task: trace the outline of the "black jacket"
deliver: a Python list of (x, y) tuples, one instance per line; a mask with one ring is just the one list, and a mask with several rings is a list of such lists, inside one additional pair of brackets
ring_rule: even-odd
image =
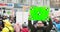
[[(37, 32), (37, 30), (43, 30), (42, 32), (50, 32), (51, 29), (52, 29), (53, 25), (52, 25), (52, 22), (50, 18), (48, 22), (49, 22), (49, 25), (45, 27), (38, 28), (38, 27), (36, 28), (34, 27), (34, 25), (32, 25), (31, 20), (28, 20), (28, 26), (31, 29), (31, 32)], [(41, 32), (41, 31), (40, 32)]]

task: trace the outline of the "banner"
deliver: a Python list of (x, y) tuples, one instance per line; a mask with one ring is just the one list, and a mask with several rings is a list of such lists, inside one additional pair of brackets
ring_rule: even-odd
[(12, 3), (0, 3), (0, 7), (2, 7), (13, 8), (14, 6), (14, 4)]

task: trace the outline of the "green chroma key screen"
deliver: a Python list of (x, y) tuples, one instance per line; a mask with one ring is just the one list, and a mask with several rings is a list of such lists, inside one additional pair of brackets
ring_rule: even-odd
[(31, 6), (30, 9), (29, 14), (30, 12), (29, 20), (42, 20), (43, 21), (49, 18), (50, 7), (42, 6), (38, 7), (40, 6)]

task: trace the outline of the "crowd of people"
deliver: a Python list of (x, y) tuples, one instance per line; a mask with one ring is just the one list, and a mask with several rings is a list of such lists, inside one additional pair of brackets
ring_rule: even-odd
[[(33, 25), (31, 20), (28, 20), (28, 26), (25, 21), (22, 25), (21, 27), (20, 23), (16, 22), (12, 22), (16, 19), (13, 20), (13, 17), (12, 19), (10, 15), (10, 18), (4, 15), (3, 18), (0, 14), (0, 32), (50, 32), (53, 26), (53, 25), (57, 28), (55, 30), (58, 32), (60, 32), (60, 23), (59, 18), (53, 18), (53, 22), (51, 18), (48, 18), (50, 19), (45, 21), (47, 22), (42, 21), (38, 21), (37, 19), (37, 21), (33, 21)], [(14, 25), (11, 24), (14, 23)], [(48, 24), (47, 25), (47, 23), (48, 23)]]
[[(24, 24), (23, 23), (21, 28), (20, 23), (16, 22), (12, 22), (16, 20), (13, 18), (10, 17), (12, 16), (8, 17), (5, 15), (2, 17), (0, 14), (0, 32), (29, 32), (28, 25), (24, 25), (27, 23), (25, 21)], [(14, 24), (13, 25), (13, 23), (14, 23)]]
[[(60, 32), (60, 21), (59, 17), (51, 18), (49, 15), (50, 18), (49, 19), (45, 21), (33, 20), (33, 24), (32, 25), (32, 20), (28, 20), (28, 24), (27, 25), (25, 21), (22, 25), (20, 23), (16, 21), (16, 15), (14, 18), (12, 15), (8, 17), (5, 13), (6, 13), (5, 8), (2, 9), (4, 9), (3, 14), (4, 14), (6, 15), (1, 15), (1, 11), (0, 12), (0, 32), (51, 32), (53, 30), (57, 31), (55, 32)], [(56, 28), (52, 29), (54, 25), (54, 27)], [(1, 10), (1, 7), (0, 9)], [(29, 14), (29, 16), (30, 16), (30, 15)]]

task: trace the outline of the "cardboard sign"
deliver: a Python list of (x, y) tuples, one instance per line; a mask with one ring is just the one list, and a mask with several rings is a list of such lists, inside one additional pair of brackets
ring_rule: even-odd
[(33, 6), (31, 7), (30, 8), (30, 13), (29, 20), (42, 20), (42, 21), (46, 20), (49, 16), (49, 14), (50, 8), (45, 6), (37, 7), (39, 6)]

